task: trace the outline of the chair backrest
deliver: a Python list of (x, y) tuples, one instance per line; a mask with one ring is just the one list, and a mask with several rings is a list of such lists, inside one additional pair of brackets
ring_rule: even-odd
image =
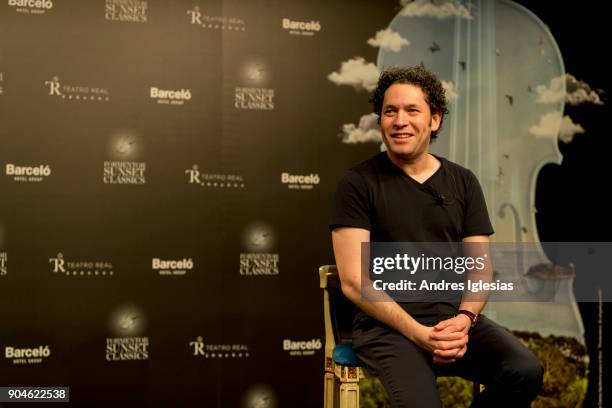
[(319, 267), (320, 283), (320, 287), (324, 289), (324, 308), (326, 327), (326, 338), (328, 333), (332, 333), (334, 344), (338, 344), (351, 341), (352, 331), (352, 322), (357, 310), (354, 304), (344, 296), (341, 289), (340, 280), (337, 269), (335, 265), (327, 265)]

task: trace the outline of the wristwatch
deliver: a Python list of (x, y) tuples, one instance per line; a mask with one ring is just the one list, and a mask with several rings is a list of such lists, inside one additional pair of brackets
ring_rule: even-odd
[(478, 315), (468, 310), (462, 309), (458, 311), (457, 316), (458, 314), (462, 314), (467, 315), (471, 322), (471, 324), (470, 328), (473, 328), (476, 324)]

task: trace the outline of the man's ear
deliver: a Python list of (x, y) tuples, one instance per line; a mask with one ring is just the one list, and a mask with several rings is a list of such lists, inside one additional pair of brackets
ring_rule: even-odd
[(431, 130), (435, 132), (436, 131), (440, 128), (441, 121), (442, 117), (441, 113), (437, 112), (437, 113), (432, 114), (431, 121)]

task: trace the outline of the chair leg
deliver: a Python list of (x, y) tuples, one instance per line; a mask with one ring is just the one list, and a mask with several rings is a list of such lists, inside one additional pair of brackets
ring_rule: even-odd
[(332, 373), (326, 372), (324, 379), (324, 408), (334, 408), (334, 402), (336, 382), (336, 376)]
[(342, 383), (340, 386), (340, 408), (359, 408), (359, 384), (354, 382), (348, 383)]
[(474, 398), (482, 392), (484, 388), (483, 385), (476, 382), (473, 382), (473, 398)]

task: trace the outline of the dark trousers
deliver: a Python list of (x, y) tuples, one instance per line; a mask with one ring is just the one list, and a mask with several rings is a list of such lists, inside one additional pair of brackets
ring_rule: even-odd
[[(435, 380), (437, 375), (446, 375), (459, 376), (485, 385), (485, 390), (474, 399), (471, 407), (529, 407), (532, 400), (535, 399), (542, 385), (543, 369), (536, 357), (508, 331), (483, 315), (479, 316), (476, 326), (470, 331), (466, 355), (451, 364), (434, 364), (430, 354), (397, 332), (364, 315), (355, 321), (353, 333), (353, 345), (356, 353), (368, 367), (372, 371), (379, 377), (394, 407), (399, 408), (433, 408), (442, 406), (438, 393)], [(435, 325), (435, 321), (416, 318), (424, 324)]]

